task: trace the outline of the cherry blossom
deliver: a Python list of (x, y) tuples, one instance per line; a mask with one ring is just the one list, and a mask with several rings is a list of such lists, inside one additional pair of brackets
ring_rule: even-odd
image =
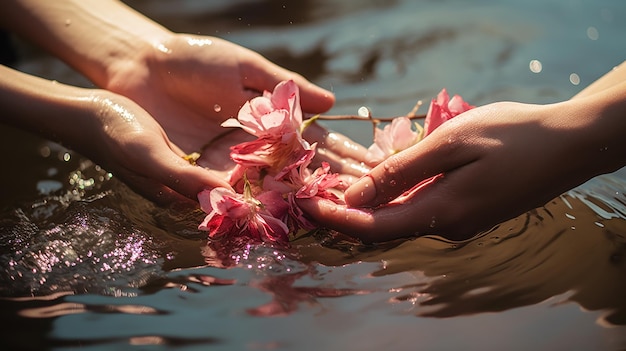
[(311, 147), (307, 141), (303, 139), (301, 134), (302, 112), (299, 103), (299, 90), (294, 81), (290, 80), (279, 83), (272, 93), (266, 91), (263, 95), (246, 102), (239, 112), (237, 119), (231, 118), (222, 123), (222, 127), (239, 127), (250, 134), (257, 136), (256, 140), (235, 145), (231, 150), (231, 158), (237, 163), (246, 167), (268, 167), (275, 171), (279, 171), (287, 165), (292, 164), (305, 153), (310, 152)]
[[(207, 214), (198, 228), (207, 232), (210, 239), (216, 240), (224, 238), (240, 243), (246, 240), (284, 245), (289, 243), (289, 235), (297, 233), (300, 229), (309, 230), (316, 228), (317, 224), (310, 221), (297, 204), (296, 199), (319, 197), (333, 201), (338, 204), (345, 204), (339, 189), (343, 187), (339, 175), (331, 172), (329, 163), (323, 162), (316, 170), (309, 167), (316, 153), (317, 143), (309, 144), (302, 136), (302, 131), (307, 125), (303, 120), (297, 85), (292, 80), (279, 83), (272, 92), (268, 92), (247, 102), (240, 110), (236, 119), (232, 118), (222, 123), (223, 127), (238, 127), (257, 138), (231, 147), (230, 157), (236, 164), (230, 175), (229, 181), (234, 190), (219, 187), (202, 191), (198, 195), (199, 206)], [(397, 117), (383, 128), (375, 128), (374, 142), (366, 155), (372, 162), (378, 162), (417, 143), (441, 124), (459, 114), (473, 108), (457, 95), (450, 99), (444, 88), (432, 102), (425, 120), (423, 129), (408, 117)], [(432, 181), (434, 177), (420, 184), (416, 188)]]
[(245, 131), (260, 138), (267, 138), (274, 139), (289, 138), (298, 131), (302, 122), (302, 112), (299, 103), (299, 91), (297, 86), (293, 80), (281, 82), (277, 85), (272, 93), (265, 91), (263, 95), (246, 102), (239, 112), (237, 119), (231, 118), (221, 124), (225, 127), (240, 127)]
[(380, 162), (388, 157), (417, 143), (421, 138), (421, 131), (414, 131), (412, 128), (412, 123), (409, 118), (404, 116), (395, 118), (381, 130), (380, 128), (376, 128), (374, 132), (374, 143), (368, 148), (368, 152), (366, 158), (372, 162)]
[(283, 243), (288, 241), (289, 230), (281, 218), (288, 214), (288, 205), (281, 194), (271, 191), (265, 192), (253, 197), (248, 190), (242, 194), (236, 193), (228, 189), (219, 187), (209, 190), (204, 190), (197, 195), (202, 210), (208, 214), (199, 226), (200, 230), (209, 231), (209, 238), (218, 239), (225, 236), (247, 236), (258, 241), (267, 241)]
[(366, 157), (370, 162), (377, 163), (382, 161), (388, 157), (412, 146), (416, 144), (438, 127), (446, 121), (474, 107), (463, 100), (459, 95), (454, 95), (451, 100), (445, 87), (432, 101), (425, 119), (423, 129), (417, 124), (412, 123), (409, 117), (403, 116), (395, 118), (382, 129), (375, 127), (374, 134), (374, 143), (368, 148), (368, 152)]
[(463, 100), (461, 96), (455, 94), (451, 100), (445, 88), (441, 90), (436, 99), (433, 99), (429, 108), (424, 124), (425, 136), (429, 135), (429, 134), (446, 121), (474, 107)]

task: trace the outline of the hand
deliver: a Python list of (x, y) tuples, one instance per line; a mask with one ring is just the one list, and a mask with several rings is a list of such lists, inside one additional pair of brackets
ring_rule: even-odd
[[(215, 37), (173, 34), (158, 44), (144, 48), (134, 64), (119, 66), (106, 84), (106, 88), (131, 98), (150, 113), (163, 127), (170, 139), (186, 153), (201, 152), (203, 156), (199, 164), (215, 170), (228, 171), (233, 165), (229, 158), (229, 146), (248, 139), (238, 131), (232, 133), (219, 125), (228, 118), (236, 116), (241, 106), (247, 101), (262, 94), (263, 90), (272, 91), (277, 83), (283, 80), (292, 79), (299, 85), (303, 112), (318, 113), (328, 110), (334, 102), (334, 97), (331, 93), (316, 86), (297, 74), (284, 69), (270, 62), (257, 53)], [(318, 160), (330, 161), (333, 171), (351, 176), (345, 181), (349, 183), (370, 169), (362, 164), (365, 148), (342, 135), (330, 132), (315, 123), (307, 130), (306, 137), (311, 142), (318, 141)], [(211, 143), (210, 150), (206, 149), (207, 143), (220, 138), (221, 147), (219, 151), (215, 149), (216, 145)], [(219, 136), (228, 131), (226, 138)]]
[[(315, 86), (301, 76), (277, 66), (253, 51), (214, 37), (175, 34), (120, 2), (97, 0), (43, 2), (32, 0), (2, 2), (0, 20), (8, 28), (40, 45), (79, 71), (98, 86), (133, 100), (146, 112), (156, 119), (165, 132), (168, 145), (173, 149), (177, 146), (177, 155), (201, 151), (203, 155), (202, 164), (210, 167), (213, 172), (226, 172), (233, 166), (229, 164), (227, 143), (244, 140), (245, 136), (232, 133), (226, 138), (219, 138), (220, 147), (213, 143), (208, 151), (202, 149), (226, 130), (219, 126), (223, 120), (236, 115), (241, 105), (264, 90), (271, 91), (280, 80), (293, 79), (300, 87), (301, 101), (304, 112), (316, 113), (328, 110), (335, 101), (332, 93)], [(341, 143), (336, 143), (329, 154), (336, 158), (354, 152)], [(153, 178), (167, 173), (167, 167), (160, 170), (152, 164)], [(72, 13), (71, 30), (67, 32), (67, 25), (62, 25), (68, 13)], [(334, 135), (324, 132), (314, 137), (323, 140)], [(195, 194), (190, 194), (187, 188), (183, 194), (195, 198)], [(361, 164), (358, 159), (353, 165)], [(27, 17), (29, 21), (18, 20)]]
[[(63, 140), (79, 150), (94, 161), (101, 165), (140, 194), (158, 203), (165, 204), (173, 202), (186, 202), (190, 199), (195, 200), (198, 192), (207, 187), (229, 187), (220, 171), (212, 171), (193, 165), (182, 157), (187, 155), (169, 140), (162, 128), (146, 111), (129, 99), (109, 92), (96, 90), (90, 101), (87, 112), (88, 116), (85, 120), (90, 120), (89, 116), (94, 116), (93, 122), (84, 124), (87, 128), (72, 133)], [(221, 150), (219, 142), (215, 150)]]
[(163, 127), (171, 140), (187, 153), (201, 150), (202, 146), (224, 131), (219, 125), (228, 118), (237, 116), (238, 111), (245, 102), (261, 94), (265, 90), (272, 91), (275, 85), (282, 80), (292, 79), (300, 86), (301, 102), (304, 112), (317, 113), (328, 110), (334, 104), (334, 96), (329, 92), (314, 85), (299, 75), (284, 69), (270, 62), (257, 53), (232, 43), (213, 37), (177, 34), (172, 34), (158, 43), (147, 46), (138, 52), (134, 61), (128, 64), (116, 64), (112, 66), (112, 73), (103, 87), (132, 99), (152, 115)]
[[(330, 202), (319, 199), (301, 201), (300, 206), (320, 223), (370, 242), (387, 240), (409, 235), (439, 234), (452, 239), (465, 239), (488, 227), (544, 204), (554, 197), (596, 175), (618, 169), (624, 161), (619, 154), (625, 148), (614, 125), (623, 119), (608, 117), (602, 107), (607, 103), (593, 97), (544, 106), (513, 103), (496, 103), (471, 110), (445, 123), (418, 144), (387, 159), (345, 192), (347, 204), (354, 207), (371, 206), (366, 208), (338, 207)], [(434, 180), (418, 189), (414, 188), (416, 184), (435, 176)], [(413, 192), (401, 194), (413, 188)]]
[(145, 110), (127, 98), (105, 90), (78, 88), (32, 76), (0, 65), (0, 104), (5, 110), (2, 121), (15, 126), (33, 131), (75, 150), (99, 164), (143, 195), (158, 202), (178, 200), (185, 196), (195, 200), (197, 193), (206, 187), (229, 186), (221, 175), (190, 164), (182, 158), (186, 154), (169, 140), (162, 128)]

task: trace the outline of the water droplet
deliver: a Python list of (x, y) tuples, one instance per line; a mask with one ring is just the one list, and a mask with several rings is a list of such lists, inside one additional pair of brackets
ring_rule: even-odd
[(329, 209), (331, 213), (333, 213), (337, 212), (337, 207), (333, 206), (334, 207), (330, 207), (330, 209)]
[(575, 73), (571, 73), (569, 77), (570, 83), (574, 85), (579, 85), (580, 83), (580, 78), (578, 74)]
[(159, 43), (156, 47), (158, 51), (165, 53), (165, 54), (169, 54), (171, 53), (171, 49), (168, 48), (168, 47), (161, 43)]
[(395, 186), (397, 184), (396, 180), (392, 179), (389, 184), (391, 185), (389, 186)]
[(360, 192), (360, 196), (363, 197), (364, 196), (364, 192)]
[(434, 228), (436, 225), (436, 218), (433, 216), (431, 220), (431, 222), (429, 226), (431, 227), (429, 228)]
[(212, 45), (213, 43), (211, 39), (205, 38), (188, 38), (187, 41), (188, 45), (193, 46), (205, 46)]
[(395, 173), (395, 168), (391, 165), (389, 163), (385, 163), (383, 167), (387, 173), (391, 174)]
[(365, 106), (360, 106), (357, 112), (357, 113), (359, 117), (370, 118), (371, 116), (371, 112), (369, 108)]
[(596, 27), (591, 26), (587, 28), (587, 35), (589, 39), (593, 40), (597, 40), (599, 37), (599, 33)]
[(219, 104), (215, 104), (214, 107), (213, 106), (215, 112), (220, 112), (222, 108), (221, 107)]
[(529, 64), (529, 69), (534, 73), (540, 73), (542, 70), (542, 63), (538, 60), (531, 60)]

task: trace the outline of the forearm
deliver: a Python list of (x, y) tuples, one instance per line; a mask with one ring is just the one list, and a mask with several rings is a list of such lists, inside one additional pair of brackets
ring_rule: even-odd
[(572, 98), (581, 98), (589, 96), (607, 89), (613, 87), (613, 86), (626, 81), (626, 61), (615, 67), (610, 71), (578, 93)]
[(94, 105), (98, 103), (95, 97), (96, 90), (78, 88), (65, 85), (25, 74), (0, 65), (0, 107), (2, 111), (0, 115), (0, 122), (33, 132), (54, 141), (67, 143), (71, 147), (83, 147), (82, 142), (76, 137), (81, 135), (86, 136), (97, 121)]
[(41, 46), (79, 71), (100, 87), (106, 87), (112, 72), (122, 65), (132, 65), (142, 50), (150, 50), (171, 35), (171, 32), (116, 0), (58, 0), (52, 1), (30, 0), (2, 0), (0, 4), (0, 24), (9, 30)]
[(618, 169), (626, 165), (626, 126), (626, 80), (622, 76), (626, 68), (623, 64), (620, 68), (608, 74), (598, 87), (603, 87), (599, 91), (588, 94), (583, 94), (571, 100), (562, 103), (565, 108), (562, 112), (554, 112), (562, 115), (561, 124), (575, 130), (568, 137), (577, 147), (570, 151), (575, 154), (573, 158), (579, 156), (585, 160), (584, 154), (589, 156), (585, 161), (588, 169), (596, 169), (596, 174), (607, 173)]

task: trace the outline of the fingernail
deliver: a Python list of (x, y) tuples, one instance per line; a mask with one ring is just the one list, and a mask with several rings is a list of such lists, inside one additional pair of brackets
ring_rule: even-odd
[(355, 207), (363, 206), (368, 204), (375, 199), (376, 195), (376, 190), (375, 185), (370, 175), (366, 175), (359, 180), (354, 184), (349, 187), (345, 193), (345, 199), (346, 203), (350, 206)]

